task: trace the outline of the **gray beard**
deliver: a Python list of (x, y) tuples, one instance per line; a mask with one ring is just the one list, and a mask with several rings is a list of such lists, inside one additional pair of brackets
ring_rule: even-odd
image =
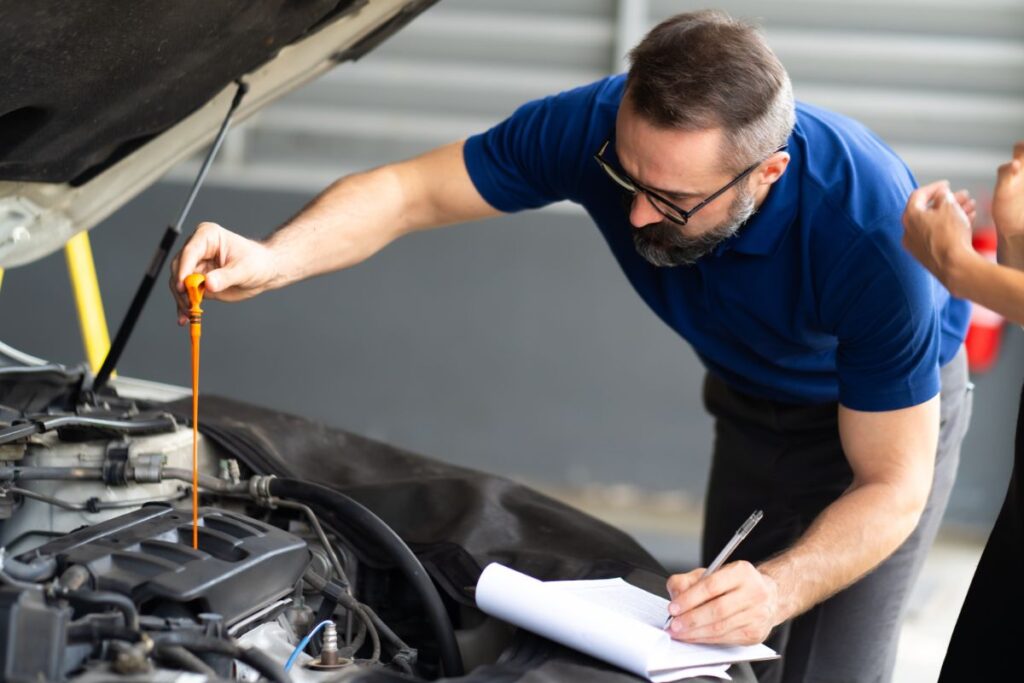
[(666, 220), (637, 229), (633, 228), (633, 238), (635, 247), (640, 256), (653, 265), (659, 267), (687, 266), (692, 265), (724, 241), (733, 236), (756, 211), (754, 195), (743, 187), (737, 194), (729, 208), (729, 218), (714, 228), (699, 235), (691, 237), (682, 233), (682, 226)]

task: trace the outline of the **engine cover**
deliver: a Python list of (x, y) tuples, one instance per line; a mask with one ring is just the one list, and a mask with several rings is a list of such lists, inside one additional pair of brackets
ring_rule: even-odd
[(310, 562), (310, 554), (305, 541), (276, 527), (239, 514), (213, 508), (200, 508), (199, 549), (192, 548), (191, 512), (162, 505), (148, 505), (138, 510), (68, 534), (21, 556), (26, 561), (40, 555), (55, 556), (60, 572), (72, 565), (83, 565), (89, 569), (96, 589), (117, 592), (131, 597), (142, 613), (163, 616), (194, 616), (204, 612), (219, 613), (228, 626), (290, 593)]

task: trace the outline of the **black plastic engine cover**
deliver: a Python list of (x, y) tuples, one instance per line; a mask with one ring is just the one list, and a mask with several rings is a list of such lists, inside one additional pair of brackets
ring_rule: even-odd
[(96, 589), (112, 591), (130, 596), (143, 614), (182, 615), (182, 608), (193, 615), (205, 612), (219, 613), (228, 625), (289, 594), (301, 577), (310, 560), (310, 554), (305, 541), (281, 529), (242, 515), (213, 508), (200, 508), (199, 549), (193, 549), (190, 512), (161, 505), (147, 505), (140, 510), (73, 532), (24, 555), (26, 560), (41, 554), (56, 556), (60, 571), (74, 564), (87, 566), (94, 578)]

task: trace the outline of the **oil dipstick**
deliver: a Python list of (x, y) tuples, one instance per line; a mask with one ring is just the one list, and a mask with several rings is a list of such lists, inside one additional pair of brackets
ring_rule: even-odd
[(205, 289), (205, 275), (197, 273), (193, 273), (185, 277), (185, 286), (190, 304), (189, 315), (192, 358), (192, 416), (193, 438), (192, 469), (192, 510), (193, 532), (192, 536), (193, 548), (198, 549), (198, 414), (199, 364), (202, 310), (200, 306)]

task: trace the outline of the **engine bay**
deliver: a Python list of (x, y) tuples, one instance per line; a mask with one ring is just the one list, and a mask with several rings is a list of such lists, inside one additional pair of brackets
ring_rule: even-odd
[[(382, 520), (352, 499), (317, 483), (256, 474), (206, 439), (201, 439), (198, 549), (192, 545), (190, 428), (169, 413), (111, 394), (68, 410), (51, 397), (27, 412), (5, 405), (0, 440), (0, 632), (7, 634), (0, 650), (0, 679), (5, 681), (176, 680), (249, 680), (298, 681), (349, 680), (367, 672), (384, 670), (421, 679), (461, 673), (463, 664), (447, 609), (416, 556)], [(368, 569), (345, 542), (346, 535), (369, 539), (407, 580), (404, 590), (427, 603), (427, 641), (410, 645), (360, 597), (360, 580)], [(343, 533), (318, 514), (325, 509), (350, 523)], [(383, 586), (369, 589), (379, 602), (393, 576), (389, 572)], [(26, 381), (18, 382), (24, 407)], [(51, 381), (55, 368), (38, 372)]]
[(664, 585), (665, 569), (626, 533), (518, 482), (434, 459), (295, 415), (215, 395), (206, 395), (200, 406), (198, 449), (198, 539), (192, 540), (192, 405), (189, 390), (118, 376), (101, 392), (87, 391), (89, 372), (37, 360), (0, 344), (0, 681), (77, 683), (181, 681), (363, 681), (378, 683), (458, 679), (463, 681), (582, 680), (599, 673), (603, 680), (624, 682), (633, 678), (480, 612), (473, 592), (483, 567), (496, 561), (543, 579), (623, 577), (654, 592)]

